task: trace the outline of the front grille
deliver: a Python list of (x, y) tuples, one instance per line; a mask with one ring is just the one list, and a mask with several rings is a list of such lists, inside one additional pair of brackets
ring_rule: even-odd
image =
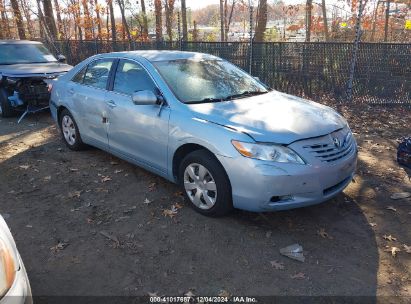
[(328, 136), (327, 142), (317, 143), (312, 144), (308, 145), (304, 145), (303, 148), (310, 153), (315, 157), (323, 162), (334, 162), (345, 157), (354, 151), (354, 140), (352, 134), (348, 131), (345, 135), (342, 131), (338, 131), (333, 133)]

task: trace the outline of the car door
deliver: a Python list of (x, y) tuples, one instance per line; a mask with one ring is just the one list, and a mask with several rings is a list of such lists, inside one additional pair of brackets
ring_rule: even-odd
[(83, 70), (78, 73), (73, 79), (68, 93), (72, 95), (72, 99), (80, 131), (84, 141), (104, 149), (108, 148), (107, 127), (107, 111), (106, 98), (109, 75), (115, 59), (99, 59), (92, 62)]
[(106, 100), (109, 105), (108, 118), (109, 122), (108, 126), (109, 149), (114, 153), (118, 153), (132, 159), (137, 162), (150, 167), (165, 174), (167, 170), (168, 127), (170, 112), (168, 105), (163, 105), (160, 112), (160, 105), (135, 105), (132, 101), (132, 94), (137, 91), (144, 90), (150, 90), (159, 95), (160, 91), (151, 77), (142, 65), (135, 61), (129, 60), (120, 60), (114, 75), (112, 90), (107, 93)]

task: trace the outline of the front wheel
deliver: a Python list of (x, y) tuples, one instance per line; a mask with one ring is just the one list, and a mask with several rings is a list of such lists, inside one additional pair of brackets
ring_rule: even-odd
[(12, 107), (8, 99), (9, 96), (6, 90), (2, 88), (0, 88), (0, 113), (1, 117), (5, 118), (15, 116), (16, 112)]
[(186, 198), (190, 201), (193, 208), (198, 212), (204, 215), (211, 216), (222, 216), (227, 214), (233, 210), (231, 191), (231, 186), (227, 175), (223, 167), (213, 155), (207, 151), (203, 150), (197, 150), (187, 155), (180, 164), (179, 173), (179, 181), (184, 190)]
[(67, 146), (72, 150), (80, 150), (84, 148), (84, 144), (83, 143), (79, 132), (78, 127), (73, 117), (69, 111), (64, 109), (60, 115), (60, 128), (62, 136), (63, 139)]

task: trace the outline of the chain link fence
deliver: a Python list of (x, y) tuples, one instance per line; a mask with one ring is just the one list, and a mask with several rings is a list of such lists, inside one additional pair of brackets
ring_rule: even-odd
[[(347, 85), (350, 75), (350, 65), (353, 59), (353, 51), (354, 47), (352, 43), (298, 42), (279, 42), (253, 43), (251, 51), (249, 42), (131, 42), (123, 41), (119, 42), (105, 41), (69, 41), (56, 41), (53, 45), (49, 45), (49, 49), (65, 55), (69, 64), (76, 64), (90, 56), (100, 53), (116, 51), (141, 50), (178, 50), (200, 52), (212, 54), (228, 60), (247, 71), (251, 70), (252, 75), (258, 77), (272, 88), (295, 95), (311, 97), (315, 98), (322, 95), (330, 96), (342, 102), (348, 102), (347, 93)], [(372, 104), (398, 104), (411, 105), (411, 44), (379, 43), (360, 43), (357, 55), (353, 83), (352, 102)]]

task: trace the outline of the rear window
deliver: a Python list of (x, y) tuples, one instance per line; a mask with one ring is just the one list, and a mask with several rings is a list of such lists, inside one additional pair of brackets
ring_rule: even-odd
[(41, 44), (22, 44), (0, 44), (0, 65), (20, 64), (29, 63), (42, 63), (57, 62), (56, 58)]

